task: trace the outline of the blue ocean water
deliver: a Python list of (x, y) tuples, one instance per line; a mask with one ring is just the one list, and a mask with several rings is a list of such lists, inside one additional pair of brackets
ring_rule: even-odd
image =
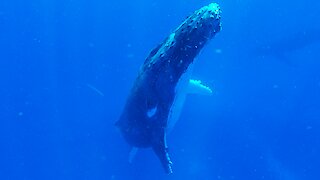
[(315, 0), (297, 1), (256, 1), (252, 0), (218, 1), (222, 9), (222, 30), (203, 50), (196, 60), (193, 76), (212, 87), (214, 92), (212, 96), (191, 95), (187, 97), (180, 119), (172, 132), (168, 136), (168, 143), (173, 162), (174, 173), (168, 176), (164, 172), (157, 158), (150, 149), (140, 149), (131, 165), (128, 160), (130, 149), (114, 125), (120, 115), (131, 87), (141, 65), (151, 50), (166, 37), (189, 15), (195, 10), (212, 2), (191, 0), (162, 1), (154, 0), (118, 1), (50, 0), (44, 1), (2, 0), (0, 4), (0, 99), (0, 180), (72, 179), (135, 180), (195, 179), (214, 180), (320, 180), (320, 61), (320, 12), (320, 2)]

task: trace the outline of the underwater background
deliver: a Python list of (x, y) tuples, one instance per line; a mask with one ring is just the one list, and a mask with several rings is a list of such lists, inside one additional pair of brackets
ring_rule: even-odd
[(222, 8), (222, 30), (203, 50), (196, 60), (193, 77), (201, 80), (215, 91), (212, 96), (188, 95), (180, 119), (173, 130), (168, 136), (169, 149), (173, 163), (173, 174), (168, 176), (164, 172), (158, 159), (150, 149), (139, 150), (131, 165), (128, 161), (130, 148), (114, 125), (118, 119), (140, 67), (150, 51), (165, 38), (189, 15), (197, 9), (212, 2), (208, 0), (201, 1), (191, 0), (137, 0), (133, 1), (101, 0), (11, 0), (1, 0), (0, 6), (0, 180), (55, 180), (59, 179), (100, 180), (171, 180), (175, 179), (230, 180), (320, 180), (320, 49), (320, 1), (313, 0), (297, 1), (256, 1), (252, 0), (216, 1)]

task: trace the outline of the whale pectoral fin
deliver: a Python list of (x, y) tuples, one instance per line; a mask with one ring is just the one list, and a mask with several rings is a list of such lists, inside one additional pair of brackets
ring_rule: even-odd
[(166, 136), (164, 130), (161, 132), (162, 136), (158, 140), (154, 142), (152, 146), (153, 150), (157, 156), (160, 160), (162, 165), (164, 168), (167, 174), (171, 174), (173, 173), (172, 168), (172, 162), (171, 160), (168, 152), (168, 148), (166, 142)]
[(188, 86), (188, 90), (187, 92), (191, 94), (198, 94), (207, 95), (211, 95), (213, 91), (211, 89), (209, 86), (203, 84), (200, 80), (190, 79), (189, 82)]
[(153, 148), (155, 152), (159, 158), (163, 167), (164, 168), (166, 173), (168, 174), (172, 174), (173, 173), (172, 166), (172, 162), (169, 155), (168, 150), (168, 148), (164, 148), (154, 147)]
[(130, 152), (129, 155), (129, 160), (128, 158), (129, 163), (132, 163), (134, 158), (135, 158), (136, 154), (137, 154), (138, 148), (134, 147), (133, 147)]

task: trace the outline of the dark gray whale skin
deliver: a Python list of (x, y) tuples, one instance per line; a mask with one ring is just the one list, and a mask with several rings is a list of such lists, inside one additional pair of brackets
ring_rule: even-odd
[[(116, 123), (126, 141), (132, 146), (140, 148), (146, 148), (151, 147), (160, 160), (167, 174), (172, 174), (172, 163), (170, 159), (166, 142), (166, 130), (169, 113), (175, 97), (175, 88), (181, 76), (187, 69), (197, 55), (207, 42), (215, 36), (221, 29), (220, 17), (221, 11), (217, 4), (213, 3), (196, 11), (190, 16), (167, 38), (152, 51), (146, 59), (139, 72), (120, 118)], [(155, 112), (151, 115), (147, 113), (151, 110)]]

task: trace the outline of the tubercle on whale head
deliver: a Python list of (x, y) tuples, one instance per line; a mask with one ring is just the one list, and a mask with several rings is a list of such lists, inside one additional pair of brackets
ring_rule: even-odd
[(212, 3), (208, 5), (203, 7), (196, 11), (188, 17), (182, 23), (179, 27), (175, 29), (158, 50), (158, 52), (151, 58), (157, 59), (162, 57), (161, 54), (164, 55), (164, 58), (171, 66), (177, 72), (176, 75), (178, 78), (184, 72), (188, 69), (188, 67), (194, 60), (201, 50), (207, 43), (210, 40), (221, 30), (221, 11), (219, 5), (215, 3)]
[(189, 46), (200, 46), (200, 47), (205, 44), (208, 40), (212, 39), (215, 35), (217, 33), (221, 30), (221, 21), (220, 23), (221, 15), (221, 10), (218, 4), (214, 3), (210, 3), (212, 4), (207, 5), (196, 11), (185, 20), (175, 31), (176, 37), (175, 36), (176, 41), (179, 41), (185, 43), (185, 40), (190, 41)]
[(164, 42), (160, 44), (154, 49), (150, 53), (142, 67), (143, 70), (153, 67), (155, 63), (161, 62), (161, 59), (167, 60), (168, 62), (176, 65), (185, 69), (190, 64), (200, 51), (204, 45), (218, 33), (221, 29), (221, 11), (219, 5), (215, 3), (209, 4), (196, 11), (185, 19), (178, 28), (177, 28), (168, 36)]

